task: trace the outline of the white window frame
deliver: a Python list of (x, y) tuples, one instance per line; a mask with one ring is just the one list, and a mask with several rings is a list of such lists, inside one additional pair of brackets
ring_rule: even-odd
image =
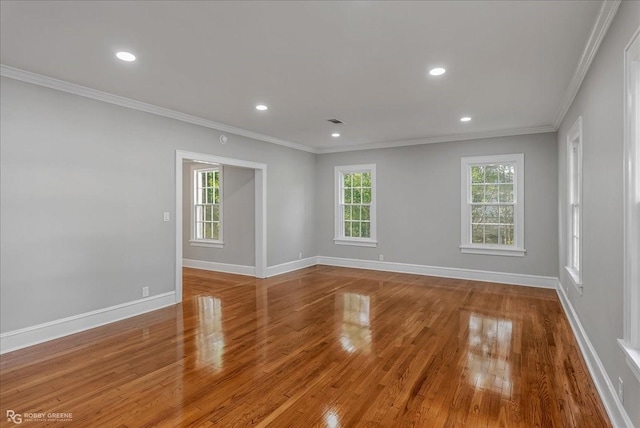
[[(461, 253), (501, 256), (510, 256), (523, 257), (526, 252), (524, 244), (524, 153), (513, 154), (465, 157), (461, 157), (461, 243), (460, 247)], [(497, 164), (515, 164), (514, 181), (514, 245), (492, 244), (472, 244), (471, 207), (472, 196), (471, 191), (471, 167), (479, 165), (494, 165)]]
[[(335, 232), (334, 243), (338, 245), (344, 245), (368, 247), (377, 247), (376, 206), (377, 202), (376, 183), (376, 164), (363, 164), (361, 165), (335, 166), (335, 172), (334, 190), (335, 192)], [(344, 173), (359, 173), (367, 172), (371, 172), (371, 193), (370, 216), (370, 238), (356, 238), (344, 236), (344, 211), (342, 207), (343, 199), (343, 181), (342, 177)]]
[(640, 29), (625, 49), (624, 130), (624, 249), (624, 339), (618, 339), (618, 343), (624, 352), (627, 364), (640, 382), (640, 267), (638, 263), (640, 256), (640, 104)]
[[(214, 164), (203, 164), (191, 165), (190, 172), (190, 196), (190, 245), (198, 247), (223, 248), (224, 246), (223, 233), (223, 211), (224, 198), (223, 191), (223, 169), (222, 165)], [(219, 171), (219, 182), (220, 186), (219, 191), (219, 239), (215, 240), (207, 239), (197, 239), (195, 227), (195, 204), (196, 180), (195, 182), (196, 173), (204, 171)]]
[(567, 150), (567, 162), (566, 166), (567, 176), (567, 228), (566, 239), (567, 249), (565, 269), (569, 275), (570, 279), (580, 294), (582, 294), (583, 286), (582, 281), (583, 261), (582, 252), (582, 242), (583, 238), (582, 227), (583, 211), (582, 207), (583, 167), (583, 145), (582, 116), (578, 118), (567, 134), (566, 142)]

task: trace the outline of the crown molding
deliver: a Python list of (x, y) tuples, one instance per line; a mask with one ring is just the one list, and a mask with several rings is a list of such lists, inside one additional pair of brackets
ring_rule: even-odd
[(366, 150), (390, 148), (419, 145), (480, 139), (542, 133), (557, 132), (556, 128), (550, 125), (545, 126), (504, 130), (495, 130), (443, 136), (386, 142), (345, 146), (317, 149), (316, 153), (321, 154)]
[(553, 126), (558, 130), (567, 112), (574, 100), (596, 54), (622, 1), (623, 0), (604, 0), (602, 4), (591, 33), (569, 86), (566, 91), (562, 102), (553, 122)]
[(138, 101), (128, 98), (97, 90), (39, 74), (0, 64), (0, 75), (6, 77), (45, 87), (101, 101), (120, 106), (153, 114), (220, 131), (234, 134), (257, 140), (291, 148), (311, 153), (316, 153), (316, 149), (297, 143), (291, 142), (266, 135), (223, 124), (169, 109)]

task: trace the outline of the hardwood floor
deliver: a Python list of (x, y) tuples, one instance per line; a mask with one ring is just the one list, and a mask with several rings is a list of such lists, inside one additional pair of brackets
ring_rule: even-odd
[(184, 302), (179, 305), (1, 356), (0, 361), (1, 426), (15, 426), (4, 417), (8, 409), (21, 413), (72, 412), (71, 421), (23, 423), (19, 426), (140, 427), (151, 426), (288, 427), (407, 427), (606, 427), (610, 425), (554, 291), (522, 287), (412, 275), (318, 266), (264, 280), (192, 269), (184, 269)]

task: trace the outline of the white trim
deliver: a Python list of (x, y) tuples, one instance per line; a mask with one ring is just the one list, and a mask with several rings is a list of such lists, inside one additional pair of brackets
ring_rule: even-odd
[(632, 372), (635, 376), (640, 383), (640, 351), (632, 347), (628, 343), (621, 339), (618, 339), (618, 343), (625, 355), (626, 361)]
[(555, 277), (486, 271), (459, 268), (441, 267), (422, 265), (391, 262), (383, 262), (371, 260), (353, 259), (318, 256), (318, 264), (323, 265), (346, 267), (358, 269), (362, 269), (423, 275), (497, 283), (555, 289), (559, 280)]
[(266, 272), (266, 277), (270, 277), (302, 269), (313, 266), (317, 265), (317, 257), (314, 256), (298, 260), (287, 262), (277, 265), (267, 267)]
[(461, 253), (474, 254), (492, 255), (501, 256), (524, 257), (527, 251), (523, 248), (516, 248), (503, 246), (475, 245), (461, 245), (460, 247)]
[(4, 65), (0, 65), (0, 75), (6, 77), (45, 87), (85, 97), (120, 106), (153, 114), (208, 128), (278, 145), (311, 153), (316, 153), (315, 149), (301, 144), (284, 140), (270, 136), (216, 122), (176, 111), (90, 88), (35, 73)]
[(224, 242), (222, 241), (202, 240), (198, 240), (190, 239), (189, 242), (191, 246), (198, 247), (220, 248), (224, 248)]
[(602, 4), (597, 18), (583, 52), (570, 83), (566, 91), (555, 117), (553, 124), (554, 129), (558, 129), (573, 102), (597, 52), (621, 3), (621, 0), (604, 0)]
[(175, 182), (176, 236), (175, 247), (176, 251), (175, 268), (175, 290), (177, 303), (182, 301), (182, 293), (183, 235), (183, 218), (182, 214), (183, 196), (183, 160), (195, 160), (219, 164), (253, 169), (255, 174), (255, 276), (259, 278), (265, 278), (267, 259), (267, 208), (266, 203), (267, 181), (267, 165), (262, 163), (178, 150), (176, 150), (175, 165)]
[[(623, 194), (624, 202), (623, 217), (624, 254), (623, 258), (624, 274), (624, 342), (636, 351), (640, 351), (640, 268), (637, 263), (640, 258), (640, 116), (640, 82), (635, 81), (640, 73), (640, 27), (631, 39), (624, 52), (624, 68), (625, 72), (624, 85), (624, 175)], [(635, 370), (640, 372), (640, 359), (632, 361), (637, 364)]]
[(630, 418), (619, 399), (615, 388), (608, 375), (579, 318), (565, 292), (562, 284), (558, 281), (557, 291), (561, 304), (570, 324), (590, 374), (613, 426), (619, 427), (634, 428)]
[[(360, 164), (356, 165), (334, 166), (334, 243), (340, 245), (345, 245), (371, 247), (377, 247), (377, 195), (376, 172), (376, 164)], [(369, 172), (371, 175), (371, 201), (369, 207), (369, 216), (370, 238), (344, 237), (344, 222), (343, 217), (344, 213), (341, 204), (343, 195), (342, 194), (342, 174), (347, 173), (356, 173), (359, 172)]]
[(255, 276), (255, 266), (239, 265), (197, 260), (187, 259), (183, 259), (182, 265), (183, 267), (199, 269), (210, 271), (221, 272), (242, 275)]
[(544, 133), (557, 132), (557, 127), (549, 125), (547, 126), (511, 129), (505, 130), (494, 130), (461, 134), (448, 135), (405, 140), (344, 146), (315, 149), (315, 154), (321, 154), (345, 152), (379, 149), (411, 146), (449, 142), (463, 141), (480, 139)]
[(117, 305), (36, 325), (0, 334), (0, 354), (2, 354), (52, 340), (139, 315), (176, 304), (176, 297), (174, 292), (172, 291)]
[[(461, 156), (461, 167), (460, 171), (461, 177), (461, 242), (460, 249), (461, 253), (480, 254), (498, 256), (524, 256), (526, 252), (524, 242), (524, 211), (525, 197), (524, 193), (525, 161), (523, 153), (511, 154), (476, 156)], [(514, 198), (514, 245), (484, 244), (472, 244), (471, 207), (472, 198), (471, 189), (471, 166), (478, 165), (505, 164), (515, 164), (513, 184)]]
[(338, 238), (334, 238), (334, 244), (339, 245), (349, 246), (370, 247), (377, 247), (378, 242), (374, 240), (364, 239), (357, 239)]

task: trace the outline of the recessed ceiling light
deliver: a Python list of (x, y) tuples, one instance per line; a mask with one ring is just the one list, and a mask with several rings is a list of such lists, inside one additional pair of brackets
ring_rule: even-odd
[(256, 104), (256, 109), (260, 111), (265, 111), (269, 108), (265, 105), (261, 104), (257, 105)]
[(429, 71), (429, 74), (433, 76), (438, 76), (442, 75), (447, 71), (443, 68), (439, 67), (438, 68), (434, 68)]
[(462, 122), (467, 122), (471, 121), (471, 117), (467, 116), (463, 117), (461, 117), (460, 120)]
[(123, 51), (116, 53), (116, 57), (121, 60), (127, 62), (132, 62), (136, 60), (136, 56), (129, 52)]
[(335, 138), (340, 137), (340, 133), (332, 133), (331, 136)]

